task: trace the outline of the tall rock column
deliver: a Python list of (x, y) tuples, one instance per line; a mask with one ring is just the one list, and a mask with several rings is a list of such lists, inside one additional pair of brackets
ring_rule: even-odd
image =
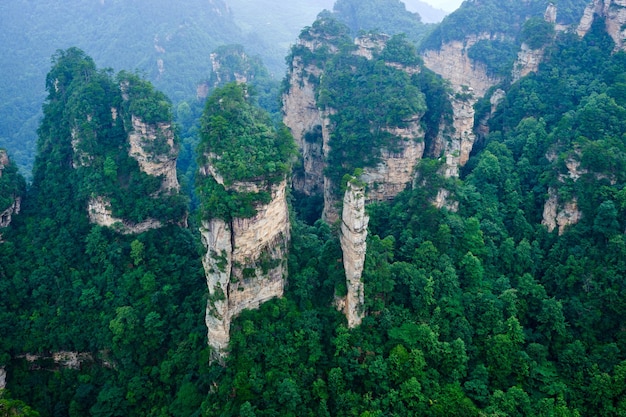
[(344, 313), (347, 318), (349, 327), (354, 327), (360, 324), (363, 317), (364, 287), (362, 279), (366, 250), (367, 229), (369, 218), (365, 212), (365, 187), (354, 179), (347, 183), (347, 188), (344, 196), (343, 205), (340, 241), (343, 254), (343, 261), (346, 277), (347, 293), (344, 305)]
[(228, 347), (230, 322), (231, 317), (228, 311), (228, 301), (227, 297), (232, 267), (232, 232), (229, 224), (221, 219), (213, 219), (209, 221), (203, 221), (200, 229), (202, 242), (207, 250), (203, 260), (209, 295), (206, 310), (205, 320), (208, 331), (208, 339), (210, 344), (216, 352), (223, 352)]
[(257, 204), (255, 208), (258, 214), (250, 218), (234, 218), (228, 221), (218, 218), (203, 221), (200, 232), (206, 251), (203, 261), (209, 294), (205, 320), (207, 327), (208, 344), (213, 348), (213, 360), (221, 360), (226, 356), (230, 335), (230, 326), (232, 319), (245, 309), (254, 309), (273, 298), (282, 296), (287, 273), (286, 258), (290, 235), (288, 210), (285, 193), (286, 180), (271, 188), (271, 201), (267, 204)]
[(247, 87), (242, 84), (232, 83), (216, 89), (207, 101), (201, 130), (202, 139), (198, 151), (203, 159), (197, 180), (202, 220), (201, 232), (206, 254), (203, 260), (209, 294), (206, 312), (208, 343), (213, 349), (212, 359), (222, 362), (227, 354), (231, 322), (242, 310), (258, 308), (261, 304), (273, 298), (282, 296), (287, 272), (287, 253), (290, 235), (290, 227), (286, 194), (287, 180), (294, 151), (293, 139), (285, 129), (276, 129), (268, 115), (250, 102)]

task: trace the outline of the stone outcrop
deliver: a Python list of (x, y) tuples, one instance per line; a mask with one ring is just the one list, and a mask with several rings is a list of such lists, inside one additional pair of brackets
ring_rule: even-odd
[[(106, 172), (110, 155), (104, 154), (101, 148), (112, 139), (98, 129), (98, 123), (110, 123), (110, 130), (125, 136), (125, 144), (116, 144), (116, 149), (127, 149), (128, 156), (136, 161), (139, 170), (148, 175), (160, 179), (160, 186), (148, 198), (158, 198), (174, 195), (180, 192), (176, 168), (178, 150), (175, 140), (174, 128), (171, 121), (154, 122), (148, 123), (140, 116), (130, 113), (133, 100), (148, 100), (144, 97), (138, 97), (131, 85), (131, 81), (126, 80), (119, 83), (118, 88), (123, 102), (121, 106), (110, 106), (110, 120), (102, 117), (98, 120), (91, 114), (75, 114), (71, 131), (72, 165), (76, 170), (82, 168), (104, 170), (104, 174), (113, 177), (121, 175)], [(100, 191), (94, 191), (88, 202), (87, 210), (90, 221), (101, 226), (110, 227), (123, 234), (140, 233), (163, 226), (163, 222), (150, 218), (138, 223), (113, 216), (112, 204), (114, 200)], [(101, 185), (97, 182), (87, 185), (94, 190), (101, 190)], [(175, 220), (178, 224), (186, 226), (186, 214), (183, 218)], [(98, 176), (87, 176), (87, 182)], [(118, 170), (114, 160), (113, 169)], [(103, 165), (102, 160), (106, 161)]]
[(383, 50), (386, 44), (390, 37), (385, 34), (375, 34), (377, 35), (360, 36), (355, 39), (355, 44), (357, 48), (354, 54), (358, 56), (361, 56), (369, 60), (373, 59), (375, 53), (378, 53)]
[(605, 18), (607, 32), (614, 41), (616, 50), (626, 50), (626, 46), (625, 42), (626, 36), (626, 0), (593, 0), (586, 8), (576, 31), (578, 35), (582, 37), (587, 34), (591, 27), (596, 15)]
[(177, 152), (174, 140), (174, 133), (171, 123), (159, 123), (155, 125), (143, 122), (139, 117), (132, 115), (131, 118), (132, 128), (128, 136), (128, 141), (130, 145), (129, 155), (137, 161), (142, 171), (151, 176), (158, 177), (162, 177), (162, 181), (161, 190), (178, 192), (180, 187), (177, 179), (176, 166), (176, 160)]
[(90, 222), (98, 225), (111, 228), (122, 234), (137, 234), (162, 227), (162, 223), (155, 219), (151, 219), (138, 223), (130, 222), (124, 219), (114, 217), (112, 213), (111, 205), (109, 201), (103, 197), (92, 197), (88, 203), (88, 214)]
[(12, 204), (7, 208), (0, 213), (0, 228), (7, 227), (10, 225), (13, 216), (19, 214), (21, 207), (21, 196), (14, 196)]
[(527, 75), (534, 72), (537, 72), (539, 65), (542, 62), (544, 54), (544, 48), (535, 49), (531, 49), (526, 43), (522, 43), (520, 50), (512, 72), (512, 81), (514, 82)]
[(361, 323), (363, 316), (364, 287), (361, 279), (365, 260), (366, 250), (367, 229), (369, 218), (365, 212), (365, 186), (354, 179), (347, 183), (347, 188), (344, 196), (340, 239), (343, 256), (343, 262), (346, 278), (347, 293), (344, 301), (341, 305), (347, 318), (349, 327), (355, 327)]
[[(560, 201), (558, 191), (555, 187), (549, 187), (548, 192), (548, 198), (544, 206), (542, 222), (547, 228), (551, 232), (558, 226), (559, 235), (563, 234), (567, 227), (578, 223), (582, 217), (582, 213), (579, 209), (576, 196), (572, 197), (569, 201)], [(575, 150), (576, 157), (570, 157), (564, 162), (567, 169), (567, 174), (560, 173), (558, 177), (559, 182), (563, 183), (570, 182), (575, 182), (583, 175), (588, 173), (588, 171), (580, 167), (580, 162), (577, 158), (581, 155)], [(554, 162), (558, 157), (556, 153), (552, 152), (545, 156), (549, 161)], [(600, 179), (603, 176), (595, 175), (596, 179)]]
[[(316, 85), (311, 81), (318, 80), (322, 73), (322, 69), (313, 64), (305, 65), (300, 56), (294, 55), (290, 73), (288, 78), (289, 84), (289, 91), (282, 96), (283, 106), (283, 121), (289, 128), (300, 151), (302, 159), (302, 170), (294, 175), (293, 182), (293, 188), (308, 195), (322, 194), (323, 184), (324, 154), (323, 145), (329, 139), (327, 135), (323, 135), (323, 129), (329, 122), (323, 119), (322, 114), (317, 105), (316, 92)], [(324, 45), (319, 41), (306, 40), (300, 39), (297, 44), (313, 52)]]
[(567, 227), (576, 224), (583, 217), (578, 207), (577, 200), (575, 197), (570, 201), (562, 202), (559, 201), (557, 190), (551, 187), (548, 189), (548, 199), (544, 206), (542, 225), (543, 223), (551, 233), (558, 225), (558, 232), (561, 236), (565, 231)]
[(476, 139), (474, 132), (474, 105), (480, 98), (484, 96), (488, 89), (500, 82), (500, 78), (489, 75), (487, 68), (484, 64), (472, 61), (467, 54), (467, 50), (479, 41), (500, 39), (500, 35), (481, 34), (474, 36), (469, 36), (463, 41), (453, 41), (445, 44), (438, 50), (427, 50), (422, 55), (426, 67), (450, 81), (453, 92), (450, 98), (453, 109), (453, 133), (445, 136), (441, 135), (436, 139), (440, 142), (436, 147), (441, 148), (446, 159), (446, 164), (443, 174), (448, 177), (457, 177), (459, 173), (459, 167), (464, 165), (467, 161)]
[(474, 95), (478, 97), (483, 97), (489, 88), (499, 83), (501, 79), (488, 74), (487, 67), (483, 64), (472, 60), (468, 57), (467, 50), (476, 43), (481, 40), (493, 40), (500, 39), (501, 36), (484, 33), (477, 35), (469, 36), (463, 41), (452, 41), (443, 45), (439, 50), (426, 50), (422, 55), (426, 67), (450, 81), (452, 86), (455, 91), (459, 91), (463, 86), (470, 87), (473, 91)]
[(407, 185), (412, 183), (416, 165), (423, 158), (425, 148), (424, 135), (420, 122), (420, 118), (416, 117), (408, 123), (406, 128), (387, 129), (390, 133), (402, 139), (397, 151), (392, 153), (387, 149), (381, 149), (381, 162), (375, 167), (366, 167), (360, 179), (368, 184), (367, 201), (382, 201), (391, 199), (405, 189)]
[[(304, 65), (302, 58), (298, 54), (294, 54), (288, 79), (289, 83), (288, 92), (283, 95), (283, 121), (290, 129), (300, 151), (302, 162), (302, 168), (294, 173), (293, 188), (307, 195), (324, 195), (323, 219), (329, 223), (336, 223), (340, 217), (340, 203), (335, 194), (336, 185), (331, 183), (330, 179), (324, 176), (325, 161), (330, 151), (330, 141), (333, 127), (330, 122), (330, 116), (336, 111), (332, 109), (321, 110), (317, 103), (317, 83), (324, 70), (315, 64)], [(424, 155), (424, 133), (421, 126), (421, 115), (414, 115), (405, 128), (390, 128), (386, 130), (399, 138), (398, 148), (393, 151), (381, 148), (381, 161), (376, 167), (366, 167), (361, 179), (368, 184), (366, 197), (368, 201), (380, 201), (392, 198), (411, 184), (416, 164)], [(352, 53), (370, 60), (384, 48), (389, 36), (379, 34), (359, 37), (355, 39), (356, 50)], [(314, 53), (323, 47), (328, 48), (331, 54), (338, 52), (337, 48), (320, 37), (313, 37), (299, 40), (297, 45)], [(420, 66), (409, 66), (392, 63), (386, 64), (410, 75), (421, 72)]]
[(288, 209), (285, 196), (286, 188), (286, 180), (271, 187), (271, 201), (267, 204), (256, 205), (257, 214), (251, 218), (237, 218), (227, 221), (217, 218), (203, 221), (200, 230), (203, 244), (207, 250), (203, 260), (209, 294), (205, 319), (208, 331), (208, 343), (213, 349), (213, 360), (219, 360), (226, 355), (231, 320), (243, 310), (257, 308), (263, 303), (273, 298), (282, 296), (286, 274), (286, 257), (289, 238), (289, 224)]
[[(164, 192), (170, 194), (179, 192), (180, 187), (177, 179), (176, 164), (177, 151), (174, 140), (174, 132), (171, 123), (146, 124), (137, 116), (131, 115), (131, 125), (128, 130), (129, 156), (136, 160), (141, 170), (148, 175), (162, 178), (160, 189), (158, 193)], [(88, 215), (91, 222), (98, 225), (112, 228), (122, 234), (135, 234), (162, 227), (163, 223), (155, 219), (150, 219), (137, 223), (113, 216), (110, 200), (103, 196), (92, 196), (88, 203)], [(88, 166), (93, 157), (80, 149), (80, 142), (82, 133), (72, 130), (72, 145), (74, 152), (74, 167)], [(113, 121), (116, 121), (118, 113), (117, 109), (112, 108)], [(186, 224), (186, 219), (182, 219), (182, 224)]]

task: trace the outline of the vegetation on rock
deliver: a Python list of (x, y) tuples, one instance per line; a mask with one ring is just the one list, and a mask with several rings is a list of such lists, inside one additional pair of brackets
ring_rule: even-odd
[(274, 127), (268, 114), (252, 103), (246, 84), (230, 83), (223, 87), (216, 89), (207, 101), (201, 124), (201, 140), (198, 150), (200, 167), (209, 167), (217, 175), (212, 175), (208, 171), (204, 177), (199, 178), (197, 190), (201, 201), (201, 218), (206, 219), (216, 217), (227, 219), (238, 217), (252, 217), (256, 212), (254, 205), (258, 203), (268, 203), (271, 198), (271, 186), (285, 179), (295, 150), (292, 137), (284, 125)]

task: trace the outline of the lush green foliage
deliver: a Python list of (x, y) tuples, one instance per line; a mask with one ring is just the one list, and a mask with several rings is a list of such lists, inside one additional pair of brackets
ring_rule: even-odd
[[(198, 179), (198, 193), (202, 202), (201, 217), (206, 218), (218, 217), (228, 219), (235, 217), (250, 217), (255, 214), (254, 203), (269, 203), (271, 185), (283, 180), (289, 171), (290, 162), (295, 152), (293, 138), (285, 126), (274, 127), (268, 114), (250, 102), (249, 93), (245, 84), (229, 83), (223, 87), (216, 89), (207, 101), (201, 124), (201, 140), (198, 150), (200, 167), (210, 166), (221, 179), (219, 184), (211, 174)], [(239, 184), (246, 182), (258, 190), (250, 190), (244, 185), (242, 190)]]
[[(16, 165), (12, 160), (6, 165), (0, 167), (0, 214), (14, 203), (16, 197), (24, 195), (26, 186), (23, 177), (18, 173), (18, 169)], [(0, 158), (3, 154), (6, 156), (5, 150), (0, 149)]]
[(467, 50), (467, 54), (470, 59), (482, 63), (486, 66), (488, 74), (495, 76), (504, 77), (509, 74), (517, 57), (518, 46), (515, 42), (496, 40), (480, 40), (473, 45)]
[(542, 17), (549, 3), (557, 5), (557, 15), (558, 23), (568, 25), (578, 23), (588, 2), (584, 0), (562, 0), (558, 1), (538, 0), (519, 1), (515, 0), (483, 0), (479, 2), (465, 2), (453, 13), (446, 17), (442, 23), (435, 28), (421, 44), (422, 49), (436, 50), (443, 44), (455, 40), (464, 40), (467, 36), (485, 33), (493, 35), (498, 34), (503, 34), (509, 39), (517, 39), (521, 29), (526, 26), (525, 20), (531, 18), (535, 24), (529, 25), (538, 32), (524, 34), (528, 39), (532, 39), (533, 45), (538, 45), (547, 35), (548, 24), (537, 25), (538, 20)]
[(521, 33), (521, 40), (527, 44), (532, 49), (537, 49), (545, 45), (550, 41), (551, 41), (554, 35), (554, 24), (547, 22), (542, 17), (533, 17), (525, 21)]
[[(491, 133), (481, 151), (469, 161), (459, 182), (437, 179), (437, 161), (423, 161), (419, 177), (428, 179), (428, 187), (419, 187), (399, 195), (393, 202), (370, 205), (370, 237), (364, 274), (367, 317), (359, 328), (347, 330), (342, 317), (327, 310), (334, 293), (342, 294), (340, 251), (327, 226), (294, 224), (288, 297), (265, 305), (259, 311), (243, 313), (233, 326), (232, 352), (217, 389), (208, 395), (203, 408), (206, 415), (297, 415), (376, 416), (503, 415), (618, 416), (626, 413), (626, 343), (622, 322), (626, 309), (622, 300), (626, 294), (625, 193), (626, 130), (622, 91), (626, 61), (622, 52), (611, 56), (612, 46), (600, 21), (583, 41), (566, 35), (547, 51), (550, 57), (539, 72), (516, 83), (490, 125)], [(561, 234), (548, 232), (541, 224), (548, 186), (556, 188), (562, 201), (575, 197), (584, 217)], [(436, 209), (431, 202), (441, 186), (453, 191), (460, 206), (456, 213)], [(572, 160), (580, 161), (580, 178), (573, 182), (565, 164)], [(569, 84), (571, 91), (558, 87)]]
[[(49, 95), (40, 129), (39, 150), (33, 184), (26, 192), (22, 212), (3, 233), (5, 240), (0, 246), (0, 319), (1, 326), (0, 363), (8, 369), (8, 383), (15, 398), (23, 399), (43, 415), (95, 416), (124, 415), (190, 415), (189, 409), (197, 409), (207, 388), (207, 380), (200, 375), (200, 363), (206, 360), (203, 317), (205, 298), (197, 289), (205, 286), (198, 241), (190, 232), (173, 225), (136, 236), (124, 236), (88, 222), (86, 199), (94, 194), (108, 196), (126, 210), (122, 214), (139, 221), (146, 216), (179, 220), (184, 214), (186, 204), (175, 196), (158, 198), (149, 195), (160, 188), (161, 179), (153, 180), (139, 170), (136, 161), (128, 156), (126, 122), (131, 119), (130, 108), (155, 121), (170, 123), (168, 102), (148, 84), (133, 75), (122, 73), (116, 79), (107, 71), (97, 71), (92, 59), (76, 48), (56, 53), (48, 79)], [(76, 352), (81, 363), (70, 367), (53, 362), (52, 352)], [(111, 107), (119, 108), (117, 119), (112, 116)], [(25, 353), (37, 355), (31, 362), (24, 357)]]
[[(115, 78), (107, 71), (98, 71), (92, 59), (75, 47), (64, 51), (58, 51), (54, 58), (53, 67), (47, 77), (48, 100), (44, 108), (44, 117), (39, 130), (40, 139), (38, 145), (41, 156), (37, 161), (34, 176), (42, 199), (49, 199), (59, 187), (59, 181), (70, 180), (68, 185), (73, 188), (74, 198), (83, 205), (87, 199), (98, 196), (107, 198), (111, 203), (113, 215), (135, 223), (151, 218), (167, 221), (182, 219), (186, 210), (184, 197), (161, 190), (162, 178), (150, 176), (141, 170), (136, 160), (129, 155), (128, 135), (133, 129), (131, 122), (133, 115), (152, 125), (172, 123), (169, 103), (163, 94), (154, 90), (150, 84), (134, 75), (122, 72)], [(158, 158), (176, 151), (165, 142), (159, 145), (159, 137), (152, 144), (151, 157)]]
[[(105, 115), (110, 112), (108, 73), (96, 70), (93, 61), (76, 50), (61, 52), (49, 79), (50, 95), (43, 121), (35, 181), (25, 197), (24, 213), (16, 217), (0, 248), (0, 364), (6, 366), (14, 400), (0, 397), (0, 406), (24, 407), (23, 400), (45, 416), (395, 416), (626, 416), (626, 237), (626, 53), (613, 53), (613, 44), (599, 19), (584, 40), (568, 33), (557, 36), (538, 72), (515, 83), (489, 123), (490, 133), (455, 180), (438, 177), (442, 161), (426, 157), (419, 166), (417, 186), (400, 194), (394, 201), (369, 205), (370, 229), (364, 273), (366, 316), (361, 326), (351, 330), (331, 304), (346, 291), (337, 232), (321, 221), (308, 226), (294, 218), (287, 295), (241, 315), (233, 322), (228, 366), (209, 365), (202, 317), (206, 303), (198, 240), (192, 233), (173, 226), (135, 236), (122, 236), (87, 222), (84, 203), (75, 197), (83, 182), (72, 173), (71, 127), (114, 132)], [(410, 78), (376, 58), (370, 64), (348, 52), (323, 60), (329, 80), (321, 80), (320, 98), (349, 112), (332, 120), (347, 139), (351, 130), (363, 135), (355, 148), (367, 146), (374, 126), (405, 122), (403, 111), (423, 113), (427, 143), (449, 113), (446, 84), (427, 71)], [(285, 174), (269, 170), (264, 155), (287, 156), (290, 142), (247, 99), (244, 85), (227, 85), (208, 101), (202, 151), (237, 157), (223, 161), (229, 181), (269, 176), (270, 182)], [(555, 191), (561, 203), (575, 200), (583, 218), (563, 230), (549, 233), (541, 223), (549, 188)], [(43, 356), (65, 350), (80, 351), (92, 357), (78, 369), (57, 366)], [(338, 135), (332, 139), (343, 153), (330, 166), (343, 174), (374, 157), (349, 154)], [(436, 209), (431, 202), (441, 187), (451, 191), (459, 210)], [(104, 176), (120, 168), (112, 151), (102, 154)], [(230, 199), (207, 178), (203, 198)], [(261, 161), (238, 171), (241, 147), (248, 146), (246, 160)], [(43, 355), (32, 365), (22, 355), (26, 352)], [(380, 116), (365, 95), (388, 111)], [(482, 103), (477, 118), (482, 119), (491, 107)], [(340, 86), (363, 88), (345, 95)], [(368, 126), (350, 125), (349, 115)], [(109, 146), (93, 141), (94, 150)], [(80, 114), (93, 114), (91, 122)]]
[(371, 60), (353, 54), (353, 47), (346, 45), (339, 53), (332, 55), (325, 65), (325, 72), (320, 85), (318, 96), (318, 105), (323, 109), (332, 109), (330, 119), (333, 124), (328, 159), (328, 167), (327, 174), (336, 186), (340, 186), (341, 180), (344, 174), (353, 172), (355, 168), (362, 168), (376, 165), (379, 161), (381, 148), (393, 149), (399, 146), (402, 139), (390, 132), (395, 128), (406, 128), (413, 118), (423, 114), (426, 110), (426, 101), (424, 95), (420, 90), (420, 76), (412, 77), (400, 69), (390, 66), (387, 62), (418, 66), (421, 62), (413, 46), (405, 40), (403, 36), (398, 35), (391, 38), (378, 56)]

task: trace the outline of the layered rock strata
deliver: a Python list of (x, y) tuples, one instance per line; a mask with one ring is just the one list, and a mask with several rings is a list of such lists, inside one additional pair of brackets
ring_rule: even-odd
[[(273, 298), (282, 296), (287, 269), (285, 261), (289, 239), (289, 224), (288, 209), (285, 196), (286, 180), (271, 187), (271, 201), (267, 204), (256, 204), (257, 214), (251, 218), (235, 218), (229, 221), (217, 218), (203, 221), (200, 230), (203, 244), (207, 250), (203, 260), (209, 294), (206, 312), (206, 323), (208, 331), (208, 343), (213, 349), (213, 360), (221, 360), (226, 354), (229, 341), (230, 322), (243, 310), (257, 308), (263, 303)], [(251, 189), (257, 188), (250, 184)]]
[(343, 262), (346, 278), (347, 293), (342, 304), (344, 314), (346, 315), (349, 327), (354, 327), (360, 325), (363, 317), (364, 287), (362, 277), (366, 253), (366, 247), (367, 229), (369, 218), (365, 212), (365, 186), (354, 180), (348, 182), (343, 201), (340, 241), (343, 254)]

